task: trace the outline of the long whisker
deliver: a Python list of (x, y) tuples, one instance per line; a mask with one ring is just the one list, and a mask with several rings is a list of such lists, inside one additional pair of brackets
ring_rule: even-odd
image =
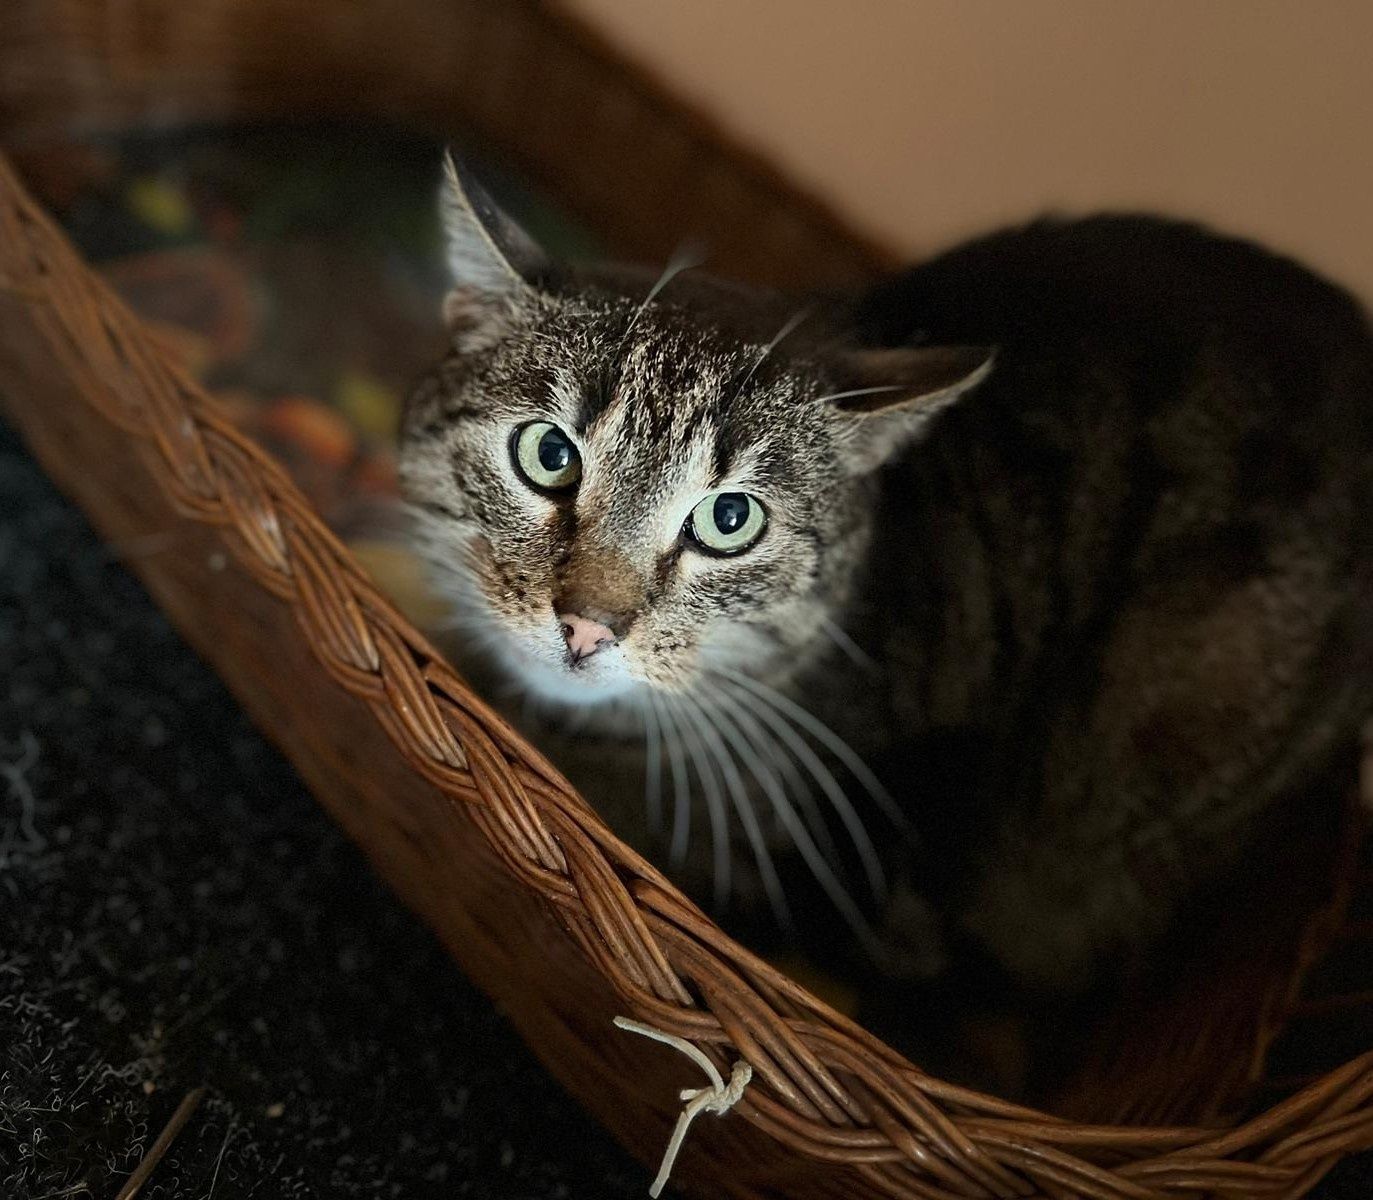
[(909, 830), (910, 823), (881, 782), (856, 752), (837, 734), (802, 706), (778, 691), (734, 669), (716, 666), (711, 669), (749, 691), (829, 748), (878, 804), (885, 815), (903, 830)]
[(742, 381), (734, 396), (735, 401), (741, 395), (760, 367), (781, 341), (798, 327), (811, 313), (811, 308), (807, 307), (792, 315), (764, 348)]
[(674, 867), (680, 867), (684, 861), (689, 847), (691, 816), (689, 776), (682, 750), (680, 731), (670, 711), (649, 693), (650, 701), (654, 706), (667, 746), (674, 800), (672, 837), (669, 848), (669, 862)]
[(732, 728), (727, 719), (722, 719), (718, 710), (702, 704), (700, 708), (703, 715), (715, 728), (753, 766), (755, 775), (772, 805), (775, 813), (787, 831), (810, 870), (852, 929), (866, 940), (872, 941), (872, 932), (866, 919), (830, 864), (819, 850), (809, 832), (777, 784), (776, 777), (766, 770), (743, 738)]
[(882, 385), (839, 392), (818, 397), (811, 403), (818, 404), (871, 395), (906, 390), (899, 385)]
[(657, 713), (652, 694), (648, 693), (640, 702), (640, 709), (644, 722), (645, 750), (644, 792), (646, 821), (649, 831), (656, 836), (662, 833), (662, 739)]
[[(689, 720), (680, 726), (688, 752), (701, 782), (711, 827), (713, 858), (713, 893), (716, 906), (721, 909), (727, 904), (731, 888), (731, 862), (729, 850), (729, 826), (722, 793), (714, 765), (707, 758), (706, 748), (693, 721)], [(680, 715), (691, 716), (685, 705), (679, 705), (671, 701), (664, 701)]]
[[(765, 705), (757, 708), (757, 716), (788, 747), (828, 799), (847, 832), (864, 870), (873, 899), (880, 903), (887, 896), (887, 875), (881, 867), (881, 860), (858, 811), (822, 759), (783, 717)], [(728, 684), (720, 686), (722, 698), (737, 713), (747, 713), (741, 699), (758, 699), (745, 696), (743, 692), (731, 693)]]
[(727, 747), (708, 721), (699, 703), (683, 695), (680, 699), (682, 712), (695, 727), (704, 744), (709, 748), (723, 774), (735, 808), (759, 868), (764, 888), (779, 925), (789, 931), (793, 927), (788, 903), (760, 825), (745, 787)]
[[(858, 813), (829, 770), (814, 751), (780, 715), (766, 706), (757, 708), (756, 716), (781, 739), (810, 774), (832, 805), (848, 833), (858, 854), (871, 891), (878, 904), (884, 899), (887, 889), (886, 878), (874, 845)], [(734, 714), (747, 713), (740, 694), (732, 693), (727, 686), (721, 688), (721, 698)]]
[(618, 361), (633, 329), (642, 315), (667, 285), (679, 274), (700, 265), (704, 258), (703, 250), (699, 243), (693, 242), (684, 243), (676, 249), (658, 279), (635, 311), (617, 347), (614, 360)]
[(750, 742), (762, 766), (772, 774), (783, 776), (784, 792), (789, 798), (793, 797), (818, 845), (828, 858), (835, 857), (835, 845), (828, 825), (822, 815), (814, 795), (799, 772), (793, 759), (776, 735), (759, 723), (755, 717), (726, 694), (719, 697), (724, 702)]
[(855, 665), (868, 672), (877, 672), (877, 666), (873, 659), (865, 652), (841, 626), (826, 616), (821, 616), (820, 621), (820, 628)]

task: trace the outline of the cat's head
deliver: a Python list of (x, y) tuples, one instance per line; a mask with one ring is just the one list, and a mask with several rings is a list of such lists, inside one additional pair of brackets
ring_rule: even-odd
[(749, 299), (720, 285), (671, 281), (650, 296), (652, 279), (619, 283), (562, 272), (450, 162), (442, 197), (454, 289), (444, 304), (452, 351), (416, 390), (405, 416), (401, 461), (405, 491), (420, 515), (424, 548), (441, 572), (468, 638), (486, 644), (510, 678), (543, 697), (588, 704), (647, 686), (669, 692), (692, 691), (719, 665), (757, 677), (775, 677), (810, 660), (826, 620), (844, 603), (867, 542), (869, 477), (918, 435), (931, 416), (978, 382), (988, 369), (987, 353), (960, 348), (862, 350), (807, 334), (805, 316), (787, 317), (774, 298)]

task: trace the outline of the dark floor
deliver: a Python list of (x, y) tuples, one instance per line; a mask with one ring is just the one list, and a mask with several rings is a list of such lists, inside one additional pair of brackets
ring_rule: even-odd
[(203, 1084), (209, 1093), (142, 1193), (146, 1200), (339, 1197), (643, 1197), (649, 1180), (557, 1086), (421, 927), (370, 874), (362, 858), (315, 805), (286, 763), (256, 735), (213, 674), (182, 644), (152, 604), (0, 426), (0, 1197), (10, 1200), (87, 1196), (111, 1200), (185, 1094)]

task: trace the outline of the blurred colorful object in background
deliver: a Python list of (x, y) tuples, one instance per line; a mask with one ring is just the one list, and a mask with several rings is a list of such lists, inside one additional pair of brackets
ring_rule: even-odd
[[(396, 526), (398, 502), (393, 444), (403, 398), (417, 371), (436, 359), (444, 341), (438, 313), (446, 283), (435, 206), (442, 146), (388, 130), (309, 125), (238, 128), (125, 138), (67, 146), (35, 157), (35, 182), (81, 249), (177, 359), (225, 404), (235, 421), (278, 457), (337, 532), (352, 544), (385, 542)], [(596, 250), (589, 237), (516, 182), (487, 167), (482, 173), (499, 197), (559, 253), (575, 257)], [(398, 573), (393, 554), (372, 556)]]

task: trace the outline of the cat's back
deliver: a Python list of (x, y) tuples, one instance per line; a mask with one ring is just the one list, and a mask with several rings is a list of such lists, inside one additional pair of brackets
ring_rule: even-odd
[(1105, 215), (1076, 220), (1045, 218), (964, 243), (869, 290), (858, 308), (860, 337), (884, 345), (918, 340), (993, 341), (1012, 350), (1046, 352), (1092, 342), (1105, 346), (1149, 347), (1157, 343), (1185, 344), (1219, 332), (1252, 337), (1256, 353), (1276, 340), (1287, 353), (1301, 347), (1320, 354), (1368, 354), (1371, 344), (1367, 316), (1346, 291), (1293, 261), (1246, 241), (1218, 235), (1196, 225), (1144, 216)]
[(911, 460), (992, 461), (972, 485), (1002, 491), (1030, 516), (1046, 509), (1110, 511), (1130, 495), (1206, 513), (1212, 527), (1256, 518), (1268, 524), (1341, 495), (1342, 522), (1322, 517), (1313, 534), (1349, 547), (1354, 525), (1373, 523), (1373, 338), (1366, 313), (1349, 293), (1297, 263), (1246, 241), (1219, 236), (1194, 225), (1141, 216), (1108, 215), (1073, 221), (1043, 219), (966, 243), (871, 289), (858, 306), (858, 337), (871, 344), (946, 343), (995, 346), (998, 360), (989, 380), (946, 421), (932, 451), (917, 447)]

